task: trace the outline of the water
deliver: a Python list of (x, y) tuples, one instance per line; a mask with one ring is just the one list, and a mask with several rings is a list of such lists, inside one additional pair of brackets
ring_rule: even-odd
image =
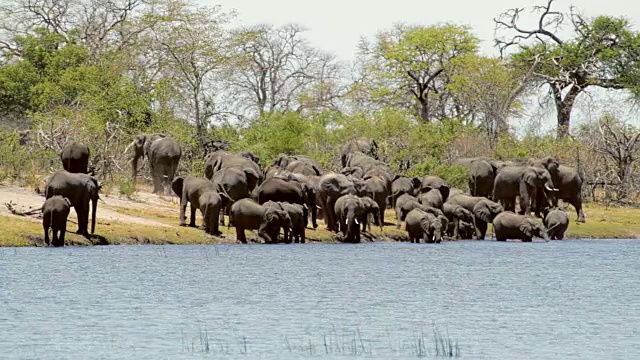
[(149, 359), (254, 358), (277, 359), (323, 358), (414, 358), (420, 355), (436, 356), (434, 330), (440, 339), (457, 343), (462, 358), (636, 359), (640, 353), (640, 241), (603, 240), (599, 241), (561, 241), (542, 243), (453, 242), (438, 244), (291, 245), (285, 246), (116, 246), (54, 249), (38, 248), (0, 248), (0, 359)]

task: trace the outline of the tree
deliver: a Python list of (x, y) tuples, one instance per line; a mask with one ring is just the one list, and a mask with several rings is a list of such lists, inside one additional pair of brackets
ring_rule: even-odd
[(361, 41), (359, 49), (362, 66), (360, 79), (354, 84), (354, 96), (364, 96), (383, 106), (398, 106), (402, 108), (414, 110), (421, 121), (428, 122), (437, 118), (441, 119), (465, 116), (465, 111), (456, 102), (447, 88), (458, 59), (477, 52), (479, 40), (472, 34), (469, 27), (450, 24), (443, 24), (431, 26), (410, 26), (399, 24), (391, 30), (378, 33), (374, 42)]
[[(534, 9), (539, 15), (536, 28), (526, 29), (519, 25), (520, 15), (524, 9), (516, 8), (508, 10), (495, 19), (496, 31), (505, 31), (508, 35), (496, 38), (496, 45), (504, 56), (511, 48), (518, 47), (509, 57), (515, 66), (527, 69), (537, 62), (532, 80), (539, 84), (546, 84), (549, 88), (549, 95), (553, 100), (557, 113), (557, 137), (562, 138), (569, 134), (571, 112), (578, 96), (590, 87), (599, 87), (609, 89), (627, 89), (637, 96), (640, 92), (640, 34), (633, 30), (628, 20), (619, 17), (603, 16), (588, 18), (579, 14), (572, 7), (569, 14), (552, 10), (553, 0), (549, 0), (545, 6), (535, 6)], [(562, 40), (557, 30), (568, 22), (574, 33), (569, 37)]]
[(475, 55), (468, 55), (461, 59), (456, 68), (448, 88), (456, 97), (461, 104), (471, 109), (472, 117), (489, 139), (490, 145), (493, 149), (497, 143), (499, 136), (509, 130), (508, 121), (509, 116), (518, 114), (522, 108), (520, 100), (527, 88), (528, 80), (533, 74), (533, 67), (523, 74), (517, 69), (508, 66), (502, 60)]
[(151, 25), (150, 30), (158, 51), (164, 54), (165, 61), (161, 65), (164, 76), (176, 80), (184, 98), (188, 100), (188, 106), (184, 110), (185, 117), (193, 119), (197, 132), (198, 144), (202, 147), (206, 141), (206, 134), (210, 119), (219, 113), (219, 107), (216, 103), (221, 91), (219, 87), (220, 77), (233, 62), (233, 43), (226, 26), (233, 14), (223, 12), (220, 7), (195, 7), (188, 3), (180, 1), (167, 1), (145, 18)]
[(618, 201), (626, 198), (637, 185), (635, 178), (637, 178), (636, 169), (637, 162), (640, 156), (640, 129), (620, 120), (610, 113), (604, 113), (598, 120), (582, 125), (579, 130), (579, 137), (586, 147), (600, 155), (604, 161), (603, 166), (595, 171), (602, 174), (605, 184), (616, 184)]
[(68, 40), (73, 39), (85, 45), (91, 55), (97, 58), (109, 51), (116, 49), (121, 49), (132, 42), (143, 29), (130, 27), (132, 18), (140, 14), (140, 10), (146, 6), (147, 0), (77, 0), (10, 0), (0, 5), (0, 50), (19, 55), (20, 46), (12, 40), (17, 36), (25, 36), (32, 33), (37, 28), (43, 28)]
[(341, 89), (334, 85), (339, 79), (341, 69), (334, 56), (308, 45), (303, 36), (305, 29), (297, 25), (291, 24), (277, 28), (271, 25), (261, 25), (240, 29), (237, 33), (238, 39), (238, 55), (244, 58), (240, 68), (234, 70), (227, 80), (229, 86), (228, 90), (230, 95), (240, 107), (239, 111), (261, 116), (266, 113), (281, 112), (289, 110), (298, 111), (305, 107), (330, 107), (332, 101), (341, 95)]

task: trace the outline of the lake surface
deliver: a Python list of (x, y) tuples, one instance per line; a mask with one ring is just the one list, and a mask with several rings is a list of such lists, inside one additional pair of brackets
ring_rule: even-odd
[(0, 359), (176, 359), (225, 358), (243, 359), (358, 358), (403, 359), (442, 354), (442, 343), (447, 351), (461, 354), (461, 358), (540, 359), (627, 359), (640, 357), (640, 241), (601, 240), (597, 241), (563, 241), (532, 243), (481, 241), (450, 242), (439, 244), (291, 245), (143, 246), (115, 246), (76, 248), (0, 248)]

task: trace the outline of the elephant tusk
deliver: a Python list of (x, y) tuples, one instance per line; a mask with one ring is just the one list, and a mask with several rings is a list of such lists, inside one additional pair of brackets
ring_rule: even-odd
[(547, 185), (545, 185), (545, 189), (548, 191), (554, 191), (556, 190), (552, 188)]

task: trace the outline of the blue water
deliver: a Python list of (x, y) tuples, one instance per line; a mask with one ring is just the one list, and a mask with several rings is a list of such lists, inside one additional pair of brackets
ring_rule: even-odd
[(114, 246), (79, 248), (0, 248), (0, 359), (144, 359), (255, 358), (276, 359), (325, 358), (397, 358), (434, 357), (439, 352), (433, 339), (438, 338), (463, 358), (536, 359), (628, 359), (640, 357), (640, 241), (599, 240), (595, 241), (561, 241), (532, 243), (483, 241), (450, 242), (439, 244), (410, 244), (406, 243), (345, 245)]

